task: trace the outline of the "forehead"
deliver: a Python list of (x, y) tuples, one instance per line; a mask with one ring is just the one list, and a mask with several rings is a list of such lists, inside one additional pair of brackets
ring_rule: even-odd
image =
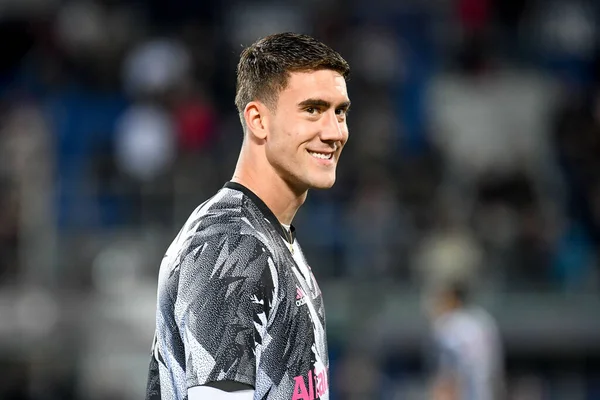
[(349, 101), (345, 78), (339, 73), (332, 70), (320, 70), (308, 72), (294, 72), (290, 74), (286, 88), (280, 94), (280, 100), (289, 101), (302, 101), (309, 98), (326, 100), (332, 102), (342, 102)]

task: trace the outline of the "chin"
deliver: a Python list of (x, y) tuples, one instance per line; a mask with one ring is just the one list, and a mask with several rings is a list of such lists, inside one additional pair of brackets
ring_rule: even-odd
[(312, 189), (322, 190), (329, 189), (333, 186), (336, 180), (335, 176), (332, 177), (327, 179), (316, 179), (311, 181), (309, 186)]

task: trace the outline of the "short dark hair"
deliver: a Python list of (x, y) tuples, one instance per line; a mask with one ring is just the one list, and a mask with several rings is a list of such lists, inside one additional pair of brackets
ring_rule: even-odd
[(308, 35), (287, 32), (267, 36), (257, 41), (242, 51), (237, 68), (237, 79), (235, 103), (241, 116), (247, 104), (252, 101), (259, 100), (272, 109), (275, 108), (279, 92), (287, 87), (289, 74), (293, 72), (307, 72), (328, 69), (339, 73), (347, 80), (351, 69), (341, 55), (323, 43)]
[(471, 291), (469, 283), (463, 280), (456, 280), (449, 282), (446, 292), (461, 305), (466, 305), (470, 302), (471, 296)]

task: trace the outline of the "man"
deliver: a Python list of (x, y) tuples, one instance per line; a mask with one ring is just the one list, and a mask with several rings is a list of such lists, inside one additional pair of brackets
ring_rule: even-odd
[(152, 354), (147, 394), (147, 399), (274, 399), (329, 399), (328, 359), (324, 310), (320, 291), (295, 236), (292, 220), (311, 188), (326, 189), (334, 184), (338, 158), (348, 138), (346, 117), (350, 104), (346, 87), (349, 65), (338, 53), (309, 36), (284, 33), (265, 37), (243, 51), (238, 65), (236, 103), (244, 130), (244, 139), (233, 178), (217, 194), (194, 211), (168, 250), (160, 268), (157, 306), (156, 331)]
[(463, 282), (452, 282), (435, 291), (433, 309), (434, 371), (432, 393), (433, 400), (492, 400), (501, 398), (502, 382), (502, 350), (500, 336), (493, 318), (481, 308), (473, 306), (468, 302), (467, 287)]

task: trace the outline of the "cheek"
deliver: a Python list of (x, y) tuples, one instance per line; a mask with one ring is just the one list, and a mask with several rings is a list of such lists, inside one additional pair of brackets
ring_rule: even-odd
[(295, 141), (300, 142), (308, 140), (313, 136), (314, 136), (315, 132), (318, 128), (316, 127), (314, 122), (304, 121), (296, 121), (290, 124), (293, 130), (293, 136), (295, 137)]
[[(297, 154), (305, 149), (305, 144), (313, 140), (318, 129), (313, 122), (295, 118), (293, 116), (283, 120), (277, 120), (271, 127), (270, 131), (269, 150), (275, 152), (279, 155), (285, 154), (289, 157), (288, 162), (290, 162), (292, 157), (296, 157)], [(347, 132), (345, 136), (347, 137)]]
[(342, 140), (342, 145), (343, 145), (348, 141), (349, 137), (349, 131), (347, 125), (344, 123), (341, 129), (343, 137)]
[(294, 139), (297, 135), (286, 126), (280, 126), (280, 128), (271, 132), (266, 151), (271, 162), (280, 166), (287, 168), (291, 167), (295, 162), (297, 147), (295, 139)]
[(283, 111), (280, 115), (279, 113), (277, 117), (273, 122), (270, 131), (272, 138), (275, 142), (285, 144), (289, 142), (293, 137), (298, 136), (298, 132), (302, 129), (302, 124), (294, 119), (294, 117), (283, 117)]

